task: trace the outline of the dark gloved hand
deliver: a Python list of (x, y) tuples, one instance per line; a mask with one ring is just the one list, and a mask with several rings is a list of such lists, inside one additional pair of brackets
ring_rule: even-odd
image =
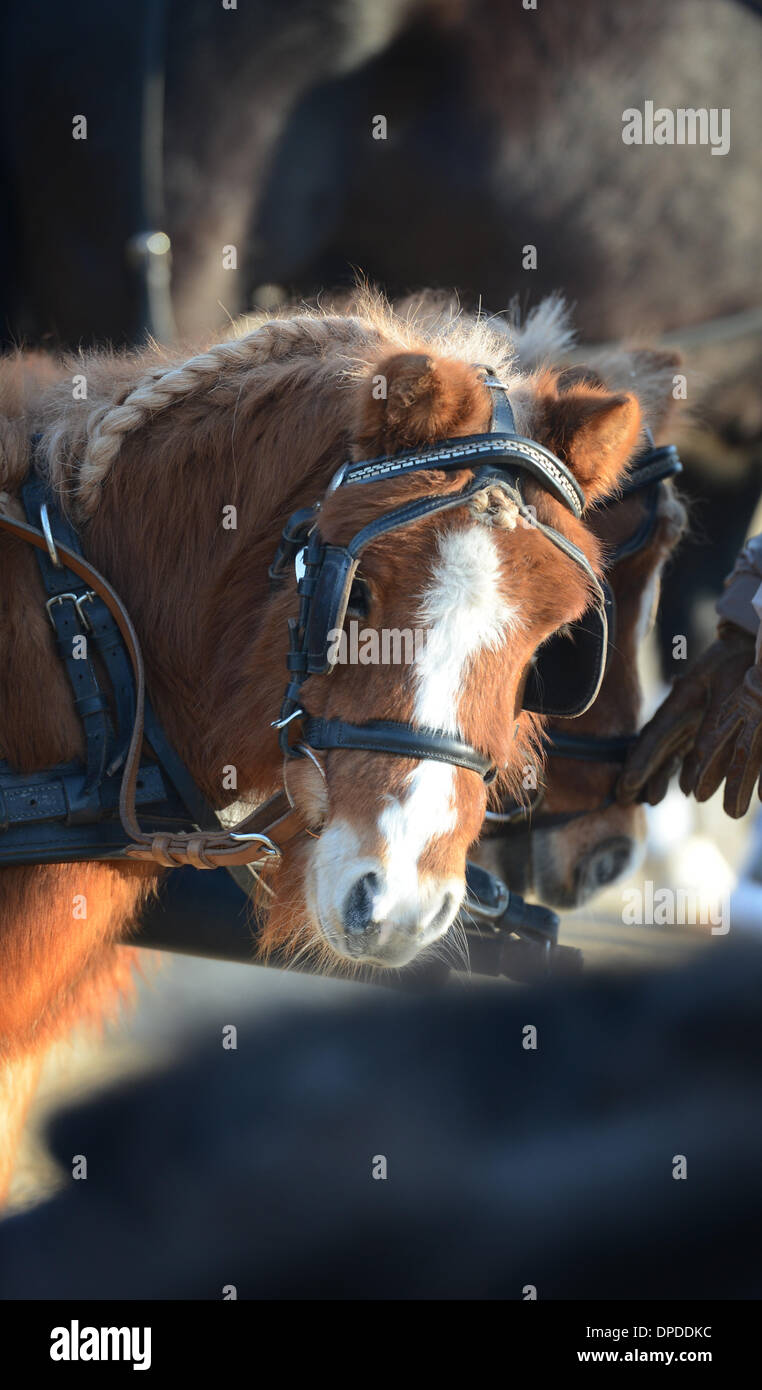
[[(687, 763), (680, 781), (684, 791), (692, 792), (699, 802), (708, 799), (725, 779), (724, 810), (730, 816), (737, 819), (747, 811), (755, 783), (762, 773), (762, 668), (755, 664), (747, 672), (742, 682), (726, 702), (716, 722), (710, 727), (702, 728), (691, 757), (689, 786), (684, 785)], [(759, 794), (762, 801), (762, 779), (760, 779)]]
[[(715, 641), (674, 684), (669, 695), (644, 728), (629, 754), (617, 787), (617, 798), (623, 805), (643, 800), (653, 805), (663, 799), (672, 775), (682, 765), (680, 785), (686, 795), (694, 792), (701, 801), (711, 794), (700, 795), (698, 788), (710, 784), (722, 762), (713, 737), (729, 708), (726, 703), (736, 694), (755, 658), (755, 637), (729, 621), (721, 621)], [(711, 790), (716, 790), (730, 764), (735, 744), (726, 731), (721, 747), (727, 750), (726, 762)], [(706, 781), (700, 780), (709, 761)]]

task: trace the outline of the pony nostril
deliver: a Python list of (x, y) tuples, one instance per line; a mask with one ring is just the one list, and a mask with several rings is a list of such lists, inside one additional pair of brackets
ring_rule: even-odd
[(345, 930), (351, 935), (365, 934), (372, 930), (378, 930), (378, 923), (373, 920), (374, 897), (379, 885), (378, 875), (370, 871), (357, 881), (350, 890), (345, 901), (343, 913)]
[(589, 888), (603, 887), (616, 881), (627, 869), (631, 860), (632, 848), (631, 841), (625, 837), (615, 837), (601, 844), (584, 859), (579, 867), (579, 881)]
[(454, 904), (454, 895), (448, 891), (445, 895), (441, 905), (429, 924), (429, 930), (437, 930), (446, 923), (452, 911)]

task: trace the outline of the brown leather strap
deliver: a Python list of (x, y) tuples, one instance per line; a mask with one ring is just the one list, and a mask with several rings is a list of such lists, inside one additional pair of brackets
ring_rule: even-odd
[[(143, 658), (137, 633), (121, 600), (104, 576), (82, 557), (56, 540), (56, 552), (65, 566), (89, 585), (108, 608), (119, 628), (131, 662), (135, 684), (135, 718), (121, 782), (119, 808), (123, 828), (133, 842), (126, 847), (126, 855), (132, 859), (152, 861), (167, 867), (191, 866), (202, 869), (261, 863), (280, 854), (282, 846), (304, 829), (303, 822), (282, 791), (229, 830), (149, 834), (141, 830), (136, 814), (135, 797), (144, 733), (145, 678)], [(0, 530), (45, 551), (49, 549), (43, 531), (0, 512)]]
[[(232, 831), (180, 833), (172, 835), (165, 833), (144, 838), (149, 843), (128, 845), (126, 852), (131, 859), (154, 860), (168, 867), (178, 867), (186, 864), (205, 869), (259, 862), (277, 855), (289, 841), (304, 830), (303, 820), (291, 806), (285, 794), (280, 792), (258, 807), (254, 813), (237, 823)], [(236, 839), (240, 836), (256, 836), (254, 845)]]

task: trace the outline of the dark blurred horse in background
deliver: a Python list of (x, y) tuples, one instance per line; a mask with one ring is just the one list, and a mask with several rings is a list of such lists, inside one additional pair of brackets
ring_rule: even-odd
[[(607, 0), (546, 0), (534, 11), (489, 0), (366, 0), (275, 6), (261, 0), (231, 10), (199, 0), (141, 0), (121, 11), (87, 0), (64, 10), (47, 0), (32, 10), (15, 3), (3, 22), (1, 173), (6, 187), (0, 305), (5, 337), (30, 341), (133, 343), (148, 327), (162, 337), (209, 331), (248, 306), (351, 282), (357, 266), (394, 297), (421, 284), (457, 287), (467, 305), (479, 297), (496, 310), (518, 295), (525, 304), (559, 288), (575, 302), (580, 334), (589, 341), (672, 336), (687, 350), (688, 396), (695, 420), (682, 446), (698, 544), (685, 552), (679, 580), (666, 583), (662, 643), (665, 669), (672, 669), (671, 636), (686, 633), (692, 651), (701, 640), (701, 611), (731, 565), (759, 495), (762, 464), (761, 352), (757, 74), (762, 63), (762, 29), (756, 4), (725, 0), (625, 0), (612, 7)], [(623, 112), (648, 100), (670, 107), (731, 109), (730, 149), (716, 157), (708, 145), (623, 145)], [(72, 139), (72, 121), (87, 115), (87, 141)], [(166, 238), (150, 242), (157, 228), (172, 241), (171, 284)]]

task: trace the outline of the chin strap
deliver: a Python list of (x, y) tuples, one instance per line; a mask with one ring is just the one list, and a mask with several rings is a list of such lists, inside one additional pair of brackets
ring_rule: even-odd
[(164, 867), (192, 866), (199, 869), (263, 864), (279, 856), (284, 845), (304, 830), (304, 822), (283, 791), (278, 793), (229, 830), (146, 833), (141, 828), (136, 813), (136, 795), (145, 727), (145, 671), (139, 640), (129, 615), (119, 597), (103, 575), (80, 555), (42, 530), (4, 514), (0, 514), (0, 530), (47, 553), (56, 565), (63, 565), (86, 584), (106, 607), (117, 625), (130, 660), (135, 690), (134, 720), (124, 763), (119, 800), (119, 813), (123, 828), (130, 841), (125, 850), (126, 858), (156, 863)]

